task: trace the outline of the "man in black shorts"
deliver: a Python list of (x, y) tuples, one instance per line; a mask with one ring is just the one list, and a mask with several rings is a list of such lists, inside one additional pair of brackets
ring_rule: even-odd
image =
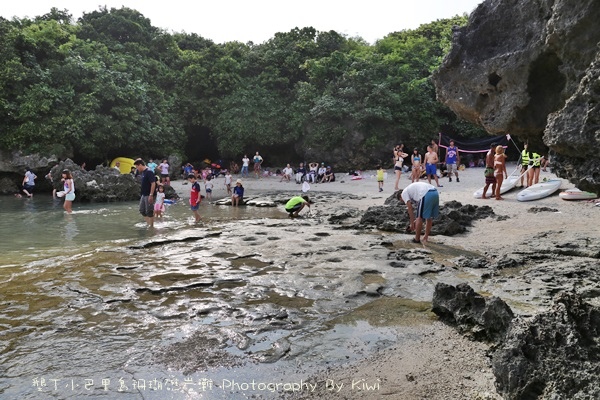
[(154, 217), (154, 209), (153, 205), (154, 201), (154, 195), (156, 184), (156, 178), (154, 172), (147, 167), (142, 159), (135, 159), (134, 165), (141, 177), (141, 196), (139, 206), (139, 210), (141, 214), (145, 219), (149, 227), (153, 227)]

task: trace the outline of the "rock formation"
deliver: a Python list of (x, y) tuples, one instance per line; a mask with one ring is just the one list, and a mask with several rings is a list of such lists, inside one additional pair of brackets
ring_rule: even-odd
[(438, 99), (449, 107), (462, 118), (481, 125), (492, 134), (508, 133), (530, 143), (530, 149), (542, 154), (545, 146), (549, 147), (553, 171), (576, 184), (580, 189), (600, 192), (600, 168), (598, 148), (599, 138), (600, 63), (599, 54), (600, 30), (596, 27), (600, 16), (600, 3), (594, 0), (486, 0), (472, 13), (467, 26), (455, 30), (452, 49), (434, 76)]
[[(450, 201), (441, 206), (439, 216), (435, 218), (431, 233), (432, 236), (439, 235), (453, 236), (465, 232), (468, 226), (472, 225), (473, 221), (494, 216), (493, 208), (486, 206), (463, 205), (458, 201)], [(397, 192), (386, 199), (383, 206), (373, 206), (368, 208), (362, 216), (358, 225), (359, 228), (368, 229), (374, 227), (380, 230), (390, 232), (398, 232), (411, 233), (407, 230), (410, 220), (406, 206), (396, 198), (402, 192)]]
[(437, 283), (435, 289), (431, 310), (443, 320), (457, 326), (459, 331), (470, 334), (476, 339), (493, 341), (502, 340), (506, 334), (514, 315), (509, 306), (502, 300), (497, 297), (485, 298), (476, 292), (466, 283), (460, 284), (456, 287), (442, 283)]
[(490, 354), (498, 392), (506, 399), (516, 400), (529, 399), (600, 399), (600, 386), (598, 379), (600, 372), (600, 308), (585, 302), (582, 297), (574, 292), (557, 294), (550, 309), (532, 317), (524, 316), (515, 317), (507, 304), (497, 297), (485, 298), (477, 293), (467, 284), (461, 284), (456, 287), (438, 282), (434, 293), (432, 311), (444, 320), (475, 339), (494, 342)]
[(561, 294), (555, 300), (553, 307), (547, 312), (539, 314), (532, 318), (522, 318), (514, 320), (504, 340), (492, 354), (492, 364), (498, 390), (506, 399), (600, 399), (600, 384), (598, 380), (600, 373), (600, 309), (584, 302), (579, 296), (572, 294)]

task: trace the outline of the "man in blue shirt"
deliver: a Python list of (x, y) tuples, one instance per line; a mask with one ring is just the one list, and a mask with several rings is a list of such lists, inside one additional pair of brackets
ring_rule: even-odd
[(449, 178), (449, 182), (452, 182), (452, 173), (454, 172), (457, 182), (460, 182), (458, 175), (458, 170), (457, 166), (460, 161), (459, 151), (455, 144), (453, 140), (450, 140), (449, 145), (446, 152), (446, 156), (445, 160), (447, 173)]

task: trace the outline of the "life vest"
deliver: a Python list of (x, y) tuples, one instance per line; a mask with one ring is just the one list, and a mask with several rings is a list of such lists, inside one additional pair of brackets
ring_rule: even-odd
[(526, 166), (529, 165), (530, 157), (530, 153), (526, 150), (524, 149), (523, 148), (521, 157), (522, 161), (522, 165)]
[(532, 155), (533, 165), (533, 166), (537, 167), (541, 165), (540, 164), (541, 155), (538, 154), (534, 152)]

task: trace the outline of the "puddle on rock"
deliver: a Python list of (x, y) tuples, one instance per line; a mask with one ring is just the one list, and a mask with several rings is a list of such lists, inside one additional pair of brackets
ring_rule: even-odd
[(365, 285), (376, 284), (383, 284), (387, 283), (387, 279), (386, 279), (382, 276), (380, 272), (376, 271), (364, 271), (362, 274), (362, 281)]
[(336, 318), (328, 322), (329, 327), (338, 324), (350, 324), (362, 320), (366, 321), (372, 326), (376, 327), (399, 326), (412, 326), (420, 324), (430, 324), (438, 318), (431, 311), (431, 302), (416, 301), (408, 299), (395, 297), (383, 297), (375, 300), (359, 307), (348, 314)]

